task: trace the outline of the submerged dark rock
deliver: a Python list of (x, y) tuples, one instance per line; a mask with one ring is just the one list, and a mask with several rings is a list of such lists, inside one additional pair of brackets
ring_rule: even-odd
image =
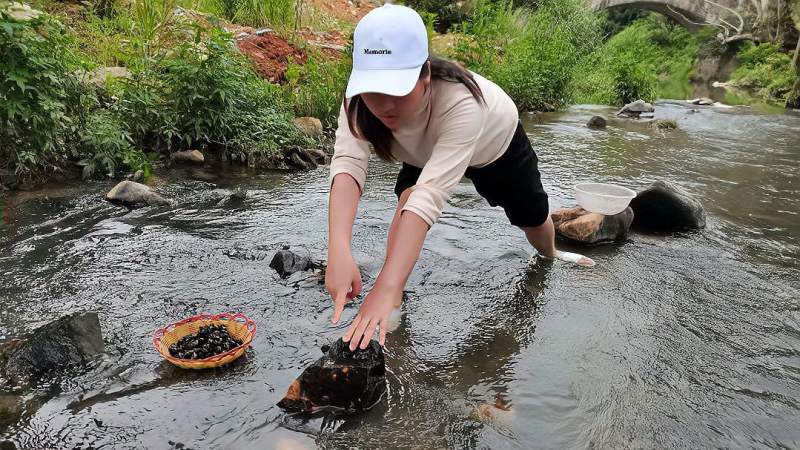
[(594, 116), (590, 118), (590, 119), (587, 123), (587, 127), (593, 129), (602, 129), (606, 127), (607, 123), (606, 119), (600, 116)]
[(557, 210), (551, 215), (558, 235), (573, 241), (588, 244), (592, 244), (601, 242), (622, 240), (626, 238), (630, 227), (634, 219), (634, 211), (629, 207), (619, 214), (609, 216), (596, 213), (591, 213), (579, 207)]
[(281, 278), (286, 278), (295, 273), (300, 271), (304, 271), (313, 268), (313, 264), (310, 257), (298, 254), (288, 249), (284, 249), (277, 252), (274, 256), (269, 265), (273, 269), (277, 271)]
[(99, 320), (97, 314), (89, 312), (68, 315), (34, 330), (28, 337), (13, 341), (0, 350), (0, 375), (13, 385), (25, 384), (51, 372), (67, 369), (84, 367), (95, 357), (104, 351), (104, 347)]
[(325, 355), (308, 367), (303, 372), (290, 386), (285, 396), (277, 405), (283, 409), (294, 412), (312, 413), (327, 409), (334, 411), (351, 413), (369, 410), (381, 401), (386, 391), (385, 362), (382, 348), (375, 340), (364, 350), (357, 349), (351, 353), (348, 344), (339, 339), (328, 347)]
[(633, 226), (641, 229), (657, 231), (678, 231), (704, 228), (706, 224), (706, 215), (702, 204), (687, 192), (674, 184), (663, 181), (657, 181), (641, 192), (631, 201), (630, 206), (634, 212)]
[(153, 191), (148, 186), (132, 181), (126, 180), (119, 183), (110, 190), (106, 196), (106, 200), (112, 203), (131, 207), (144, 204), (153, 206), (164, 205), (168, 205), (169, 201)]
[(0, 426), (8, 425), (15, 423), (23, 411), (23, 401), (21, 396), (12, 394), (4, 394), (0, 393)]

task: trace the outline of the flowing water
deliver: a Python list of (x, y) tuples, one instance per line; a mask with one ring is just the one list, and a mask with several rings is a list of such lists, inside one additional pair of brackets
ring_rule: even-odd
[[(614, 182), (638, 189), (659, 178), (679, 183), (707, 207), (708, 228), (698, 232), (661, 235), (632, 234), (626, 242), (584, 249), (599, 265), (591, 269), (531, 258), (532, 249), (499, 209), (488, 207), (467, 180), (458, 185), (440, 222), (432, 229), (407, 288), (399, 326), (386, 340), (389, 395), (376, 409), (357, 417), (304, 419), (288, 416), (275, 406), (294, 377), (322, 354), (318, 346), (341, 335), (358, 308), (347, 308), (342, 326), (330, 325), (331, 303), (322, 286), (310, 275), (282, 280), (267, 266), (272, 255), (284, 245), (322, 259), (326, 251), (327, 168), (303, 174), (228, 174), (222, 179), (200, 168), (165, 174), (161, 191), (177, 201), (177, 206), (126, 210), (101, 201), (110, 182), (9, 197), (3, 217), (5, 239), (0, 250), (0, 342), (68, 313), (86, 309), (99, 311), (108, 353), (86, 374), (54, 380), (25, 393), (22, 416), (0, 421), (0, 435), (22, 448), (192, 448), (200, 449), (399, 448), (597, 448), (800, 447), (800, 158), (800, 117), (762, 114), (747, 108), (690, 110), (684, 105), (660, 103), (657, 116), (676, 119), (680, 130), (661, 132), (645, 124), (612, 119), (607, 130), (591, 131), (583, 125), (592, 114), (612, 114), (609, 108), (582, 106), (560, 113), (523, 117), (539, 157), (552, 208), (572, 205), (571, 185), (584, 180)], [(164, 363), (150, 346), (155, 328), (199, 312), (243, 311), (260, 326), (251, 351), (233, 366), (219, 370), (186, 372)], [(380, 270), (388, 226), (396, 203), (392, 191), (397, 166), (374, 161), (354, 231), (354, 254), (371, 284)], [(220, 201), (227, 191), (246, 188), (249, 196), (241, 202)], [(510, 404), (509, 412), (491, 408), (497, 399)]]

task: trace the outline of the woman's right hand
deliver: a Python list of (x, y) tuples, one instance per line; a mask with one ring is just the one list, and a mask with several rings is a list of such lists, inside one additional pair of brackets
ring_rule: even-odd
[(362, 282), (359, 269), (352, 256), (349, 252), (329, 252), (328, 262), (325, 279), (325, 285), (334, 302), (334, 311), (332, 319), (332, 324), (337, 324), (343, 311), (345, 304), (360, 294), (362, 290)]

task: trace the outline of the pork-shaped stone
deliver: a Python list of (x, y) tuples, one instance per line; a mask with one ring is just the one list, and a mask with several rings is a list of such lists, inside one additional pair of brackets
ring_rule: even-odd
[(284, 398), (278, 403), (279, 407), (291, 412), (315, 413), (322, 411), (329, 411), (341, 413), (354, 413), (369, 410), (380, 402), (386, 392), (385, 363), (382, 347), (374, 340), (365, 350), (357, 349), (351, 353), (348, 344), (339, 339), (330, 346), (323, 346), (324, 356), (305, 369), (301, 375), (291, 384)]

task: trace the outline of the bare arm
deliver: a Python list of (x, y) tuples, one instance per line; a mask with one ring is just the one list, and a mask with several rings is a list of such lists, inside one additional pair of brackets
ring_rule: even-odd
[(389, 232), (387, 253), (384, 265), (373, 288), (370, 292), (362, 305), (358, 314), (343, 337), (344, 342), (350, 342), (350, 348), (355, 349), (359, 344), (362, 349), (367, 347), (375, 332), (376, 328), (380, 328), (379, 344), (384, 345), (389, 318), (393, 309), (399, 307), (402, 297), (402, 291), (413, 269), (422, 248), (429, 226), (423, 218), (411, 211), (398, 211)]
[(358, 204), (361, 194), (358, 184), (350, 174), (344, 173), (340, 173), (335, 176), (332, 184), (329, 201), (329, 216), (328, 220), (329, 230), (329, 254), (333, 251), (343, 251), (350, 252), (352, 239), (352, 230), (356, 215)]
[(347, 301), (360, 294), (362, 287), (360, 273), (351, 253), (352, 230), (361, 193), (357, 182), (350, 174), (340, 173), (335, 176), (332, 184), (329, 202), (329, 214), (328, 263), (325, 282), (326, 288), (334, 301), (334, 314), (331, 322), (337, 323)]

